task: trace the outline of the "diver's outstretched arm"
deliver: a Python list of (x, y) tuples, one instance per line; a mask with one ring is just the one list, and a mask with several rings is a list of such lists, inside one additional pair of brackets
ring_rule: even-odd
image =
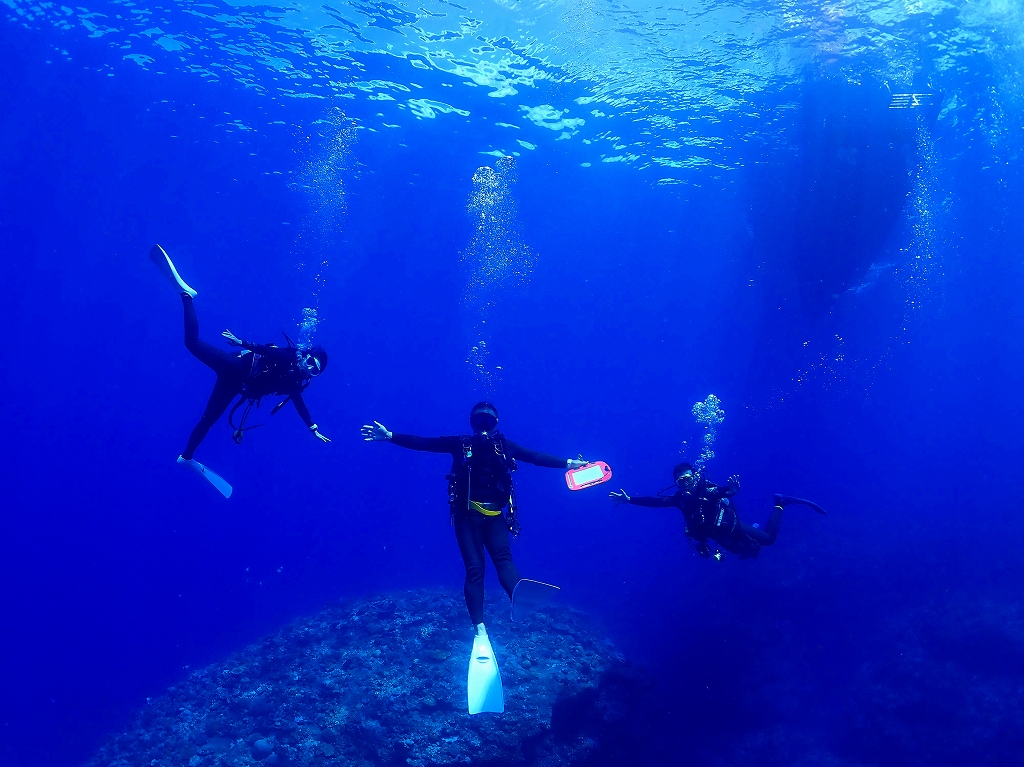
[(229, 345), (242, 348), (255, 353), (273, 358), (279, 361), (287, 362), (291, 360), (295, 354), (295, 347), (279, 347), (273, 344), (259, 344), (241, 339), (234, 335), (230, 330), (226, 329), (221, 334), (227, 341)]
[(660, 508), (677, 507), (676, 499), (672, 496), (655, 496), (651, 497), (637, 496), (627, 497), (626, 503), (643, 507), (656, 508)]
[(368, 424), (364, 424), (361, 428), (361, 434), (365, 441), (384, 441), (391, 440), (393, 435), (383, 424), (375, 420), (372, 425)]
[(330, 439), (323, 435), (318, 430), (318, 426), (312, 419), (308, 409), (300, 393), (295, 393), (289, 396), (298, 414), (314, 436), (324, 442), (330, 442)]
[(737, 472), (732, 475), (730, 475), (727, 481), (727, 488), (732, 491), (730, 495), (735, 495), (739, 491), (740, 487), (740, 476)]
[(734, 473), (728, 479), (726, 485), (718, 485), (710, 484), (706, 487), (709, 493), (709, 498), (714, 498), (718, 499), (725, 498), (730, 498), (734, 496), (738, 493), (740, 488), (739, 475)]
[(244, 348), (248, 348), (249, 344), (236, 336), (228, 329), (225, 329), (221, 334), (227, 341), (229, 345)]
[(580, 458), (576, 459), (570, 458), (564, 459), (551, 455), (527, 449), (511, 441), (505, 439), (507, 456), (526, 463), (543, 467), (575, 469), (586, 465), (587, 461)]
[(463, 453), (463, 446), (462, 439), (456, 436), (436, 437), (424, 437), (406, 434), (392, 433), (389, 439), (392, 443), (398, 446), (419, 451), (438, 453), (446, 453), (454, 455)]
[(538, 466), (552, 468), (567, 468), (569, 459), (556, 457), (556, 456), (524, 448), (506, 438), (505, 441), (505, 450), (508, 457), (527, 463)]
[(391, 441), (398, 446), (419, 451), (456, 454), (461, 453), (462, 449), (462, 440), (458, 437), (422, 437), (413, 435), (393, 433), (377, 420), (371, 424), (364, 424), (361, 428), (361, 435), (365, 441)]

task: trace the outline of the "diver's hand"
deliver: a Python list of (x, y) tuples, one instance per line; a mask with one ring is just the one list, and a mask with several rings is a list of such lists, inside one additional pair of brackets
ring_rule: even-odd
[(230, 345), (239, 347), (243, 346), (243, 341), (234, 335), (231, 331), (226, 329), (221, 334), (227, 341)]
[(332, 441), (318, 431), (318, 425), (314, 423), (308, 428), (312, 434), (323, 442), (328, 443)]
[(566, 463), (567, 469), (577, 469), (582, 467), (588, 464), (588, 461), (583, 459), (582, 455), (579, 455), (578, 459), (567, 459)]
[(609, 498), (615, 502), (616, 504), (629, 503), (631, 500), (630, 496), (621, 488), (619, 492), (611, 491), (609, 494)]
[(361, 434), (365, 441), (383, 441), (392, 439), (393, 433), (387, 429), (384, 425), (377, 421), (374, 421), (373, 425), (366, 424), (361, 427)]
[(738, 490), (740, 486), (740, 474), (732, 474), (728, 479), (728, 484), (735, 486)]

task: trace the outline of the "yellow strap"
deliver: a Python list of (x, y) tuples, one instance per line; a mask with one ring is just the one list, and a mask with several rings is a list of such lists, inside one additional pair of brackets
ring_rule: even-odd
[(469, 503), (471, 507), (480, 513), (487, 516), (497, 516), (502, 514), (503, 509), (493, 510), (488, 509), (479, 502), (471, 501)]

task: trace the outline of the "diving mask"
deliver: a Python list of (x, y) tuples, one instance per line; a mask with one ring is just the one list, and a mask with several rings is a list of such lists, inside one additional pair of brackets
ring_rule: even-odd
[(311, 376), (315, 377), (321, 374), (322, 370), (322, 366), (320, 360), (312, 354), (307, 354), (303, 359), (303, 365)]
[(481, 412), (473, 415), (471, 419), (471, 426), (475, 432), (485, 433), (493, 431), (496, 427), (498, 422), (496, 417), (488, 413)]

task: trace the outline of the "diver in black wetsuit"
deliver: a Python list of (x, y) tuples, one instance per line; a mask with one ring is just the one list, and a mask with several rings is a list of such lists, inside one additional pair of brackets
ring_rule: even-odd
[(821, 514), (827, 513), (819, 506), (809, 501), (788, 496), (775, 495), (773, 512), (764, 528), (740, 520), (731, 499), (740, 490), (739, 475), (730, 476), (725, 486), (715, 485), (697, 474), (690, 463), (684, 462), (674, 467), (673, 476), (677, 492), (671, 496), (631, 497), (623, 490), (609, 493), (609, 497), (618, 503), (626, 503), (639, 506), (660, 508), (669, 507), (678, 508), (683, 514), (686, 535), (700, 556), (721, 559), (721, 551), (712, 548), (711, 542), (743, 559), (757, 557), (762, 547), (772, 545), (775, 541), (781, 525), (784, 506), (791, 504), (809, 505)]
[[(286, 347), (256, 344), (241, 340), (225, 329), (222, 335), (230, 345), (244, 349), (239, 353), (227, 351), (199, 339), (198, 322), (193, 304), (196, 293), (186, 284), (161, 246), (155, 244), (150, 254), (151, 259), (181, 294), (184, 311), (184, 344), (192, 354), (216, 373), (216, 381), (203, 414), (191, 433), (178, 462), (192, 464), (195, 451), (210, 429), (235, 398), (240, 398), (236, 408), (247, 402), (245, 414), (251, 405), (266, 396), (279, 395), (286, 398), (272, 409), (273, 414), (287, 401), (291, 401), (299, 415), (312, 434), (324, 442), (331, 441), (318, 431), (303, 400), (303, 392), (311, 380), (322, 373), (327, 363), (327, 354), (317, 345), (305, 351), (290, 345)], [(241, 442), (243, 427), (241, 423), (234, 433), (235, 442)]]
[(587, 463), (580, 459), (565, 459), (525, 449), (508, 439), (497, 430), (498, 418), (496, 407), (483, 401), (472, 408), (470, 416), (473, 435), (429, 438), (391, 432), (378, 422), (361, 427), (365, 441), (389, 441), (398, 446), (421, 451), (450, 454), (453, 460), (449, 480), (449, 505), (457, 542), (466, 570), (464, 590), (468, 611), (478, 634), (485, 633), (483, 621), (485, 550), (489, 553), (502, 587), (511, 598), (520, 576), (511, 555), (510, 534), (518, 535), (519, 527), (516, 517), (515, 497), (511, 474), (517, 460), (539, 466), (554, 468), (579, 468)]

